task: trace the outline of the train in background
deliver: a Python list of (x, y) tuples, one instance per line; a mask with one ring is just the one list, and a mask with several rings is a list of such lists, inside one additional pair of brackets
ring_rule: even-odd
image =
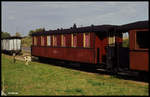
[(12, 54), (10, 55), (15, 54), (15, 55), (21, 53), (21, 39), (23, 38), (19, 37), (14, 36), (14, 37), (1, 38), (1, 50), (3, 53)]
[[(37, 57), (42, 60), (46, 58), (64, 61), (77, 62), (81, 63), (90, 64), (91, 66), (95, 66), (98, 65), (107, 70), (112, 72), (125, 71), (127, 70), (143, 72), (148, 72), (149, 70), (149, 50), (147, 42), (148, 40), (149, 26), (148, 21), (139, 21), (137, 22), (131, 23), (123, 25), (93, 25), (85, 27), (78, 27), (74, 26), (68, 29), (61, 29), (39, 32), (32, 34), (32, 38), (31, 55)], [(122, 37), (124, 32), (125, 33), (129, 33), (129, 47), (123, 47), (122, 45), (123, 41)]]

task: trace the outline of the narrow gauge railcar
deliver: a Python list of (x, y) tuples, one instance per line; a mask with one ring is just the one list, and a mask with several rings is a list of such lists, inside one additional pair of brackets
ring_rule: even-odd
[[(136, 70), (137, 71), (149, 71), (148, 67), (149, 65), (149, 57), (148, 53), (149, 51), (148, 47), (146, 43), (149, 29), (148, 26), (148, 21), (139, 21), (141, 22), (136, 22), (119, 26), (113, 25), (105, 25), (82, 27), (78, 28), (74, 27), (70, 29), (64, 29), (52, 30), (43, 32), (35, 33), (32, 36), (33, 42), (31, 48), (31, 54), (32, 56), (36, 56), (40, 58), (50, 58), (55, 59), (66, 60), (76, 62), (86, 63), (90, 63), (90, 65), (97, 65), (97, 64), (108, 70), (113, 72), (120, 71)], [(121, 46), (123, 41), (122, 37), (124, 32), (129, 32), (129, 40), (130, 38), (129, 44), (130, 44), (129, 48), (125, 48)]]
[[(106, 49), (107, 45), (110, 45), (114, 43), (114, 37), (111, 37), (110, 39), (109, 35), (114, 32), (115, 27), (117, 27), (118, 26), (110, 25), (106, 25), (94, 26), (92, 25), (87, 27), (83, 27), (77, 28), (78, 27), (73, 27), (69, 29), (52, 30), (43, 32), (36, 33), (32, 34), (33, 44), (32, 42), (31, 51), (31, 55), (33, 56), (40, 57), (38, 58), (44, 57), (56, 59), (65, 60), (76, 62), (87, 63), (95, 64), (99, 64), (106, 63)], [(122, 42), (122, 37), (120, 36), (121, 37), (116, 37), (119, 41), (117, 42)]]
[[(128, 32), (129, 34), (129, 49), (125, 51), (119, 52), (117, 53), (120, 53), (118, 57), (119, 57), (121, 58), (123, 57), (123, 59), (129, 62), (129, 63), (130, 64), (125, 66), (127, 67), (131, 70), (137, 71), (141, 71), (148, 72), (149, 70), (149, 55), (148, 40), (149, 34), (148, 36), (149, 30), (149, 25), (148, 21), (140, 21), (136, 22), (128, 24), (122, 25), (119, 27), (118, 26), (117, 32), (119, 33), (123, 33)], [(120, 47), (118, 50), (118, 52), (120, 48), (121, 49)], [(120, 62), (121, 60), (119, 60), (119, 58), (118, 59)], [(124, 63), (126, 62), (121, 63), (123, 64)], [(120, 65), (121, 65), (121, 64), (117, 64)]]
[(1, 41), (1, 51), (4, 53), (11, 54), (16, 53), (14, 54), (19, 54), (21, 51), (21, 37), (8, 37), (6, 38), (2, 38)]

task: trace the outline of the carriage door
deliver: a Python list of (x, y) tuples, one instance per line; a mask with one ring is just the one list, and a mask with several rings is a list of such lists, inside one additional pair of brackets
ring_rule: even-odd
[(119, 63), (119, 68), (126, 69), (130, 68), (129, 67), (129, 36), (128, 32), (124, 32), (123, 34), (122, 32), (122, 36), (120, 35), (119, 34), (120, 38), (119, 36), (120, 40), (119, 38), (120, 41), (118, 41), (119, 45), (118, 50), (118, 58), (119, 62), (118, 65)]
[(108, 69), (111, 69), (113, 66), (115, 62), (115, 34), (113, 32), (109, 32), (108, 35), (108, 46), (106, 48), (106, 53), (107, 51), (106, 56), (106, 64)]

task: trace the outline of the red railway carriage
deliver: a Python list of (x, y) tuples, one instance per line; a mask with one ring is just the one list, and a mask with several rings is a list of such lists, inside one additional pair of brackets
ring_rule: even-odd
[(141, 21), (139, 22), (132, 23), (124, 25), (123, 25), (118, 28), (118, 32), (123, 32), (121, 33), (128, 32), (129, 34), (129, 69), (132, 70), (140, 71), (144, 71), (148, 72), (149, 70), (149, 56), (148, 41), (148, 31), (149, 33), (148, 21)]
[(77, 28), (76, 27), (69, 29), (54, 30), (37, 33), (33, 34), (33, 38), (32, 53), (31, 51), (32, 56), (43, 57), (58, 59), (72, 61), (77, 62), (90, 63), (94, 64), (101, 63), (105, 63), (106, 61), (106, 46), (110, 43), (109, 40), (109, 36), (108, 38), (109, 33), (114, 31), (114, 28), (117, 26), (109, 25), (103, 25), (101, 26), (93, 26)]
[[(33, 44), (32, 42), (31, 51), (31, 55), (34, 56), (38, 57), (55, 59), (84, 63), (89, 63), (93, 66), (98, 64), (103, 67), (109, 71), (109, 70), (113, 72), (117, 70), (117, 71), (132, 70), (140, 71), (144, 71), (148, 72), (149, 71), (148, 66), (149, 68), (149, 51), (147, 42), (148, 40), (148, 32), (149, 30), (148, 25), (148, 21), (139, 21), (141, 22), (137, 22), (123, 25), (119, 26), (113, 25), (100, 25), (96, 26), (92, 25), (87, 27), (82, 27), (78, 28), (75, 26), (69, 29), (62, 29), (54, 30), (39, 32), (32, 34)], [(129, 34), (129, 47), (126, 47), (126, 48), (122, 46), (123, 40), (122, 35), (126, 32), (130, 33)]]

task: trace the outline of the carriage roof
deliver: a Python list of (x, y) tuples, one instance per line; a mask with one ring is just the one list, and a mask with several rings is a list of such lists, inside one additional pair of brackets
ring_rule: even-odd
[(118, 27), (117, 28), (117, 32), (126, 32), (133, 29), (145, 29), (149, 28), (149, 21), (140, 21), (131, 23), (123, 25), (122, 25)]
[(22, 37), (14, 36), (10, 37), (1, 38), (1, 40), (6, 39), (22, 39)]
[(100, 25), (96, 26), (92, 25), (90, 26), (85, 27), (73, 28), (73, 27), (69, 29), (62, 29), (52, 30), (40, 32), (33, 33), (32, 36), (36, 35), (34, 36), (38, 35), (42, 35), (57, 34), (64, 34), (73, 33), (77, 33), (92, 32), (97, 32), (95, 33), (100, 32), (107, 32), (115, 29), (113, 28), (118, 26), (114, 25)]
[(137, 21), (139, 22), (128, 23), (130, 24), (119, 25), (121, 26), (117, 25), (96, 25), (98, 26), (93, 25), (85, 27), (77, 27), (79, 28), (75, 27), (76, 28), (72, 27), (69, 29), (64, 29), (60, 28), (62, 29), (53, 30), (38, 32), (32, 34), (32, 36), (48, 35), (51, 34), (62, 34), (73, 33), (77, 33), (92, 32), (98, 33), (101, 32), (113, 32), (111, 31), (116, 32), (125, 32), (130, 30), (131, 29), (137, 29), (148, 28), (148, 21)]

